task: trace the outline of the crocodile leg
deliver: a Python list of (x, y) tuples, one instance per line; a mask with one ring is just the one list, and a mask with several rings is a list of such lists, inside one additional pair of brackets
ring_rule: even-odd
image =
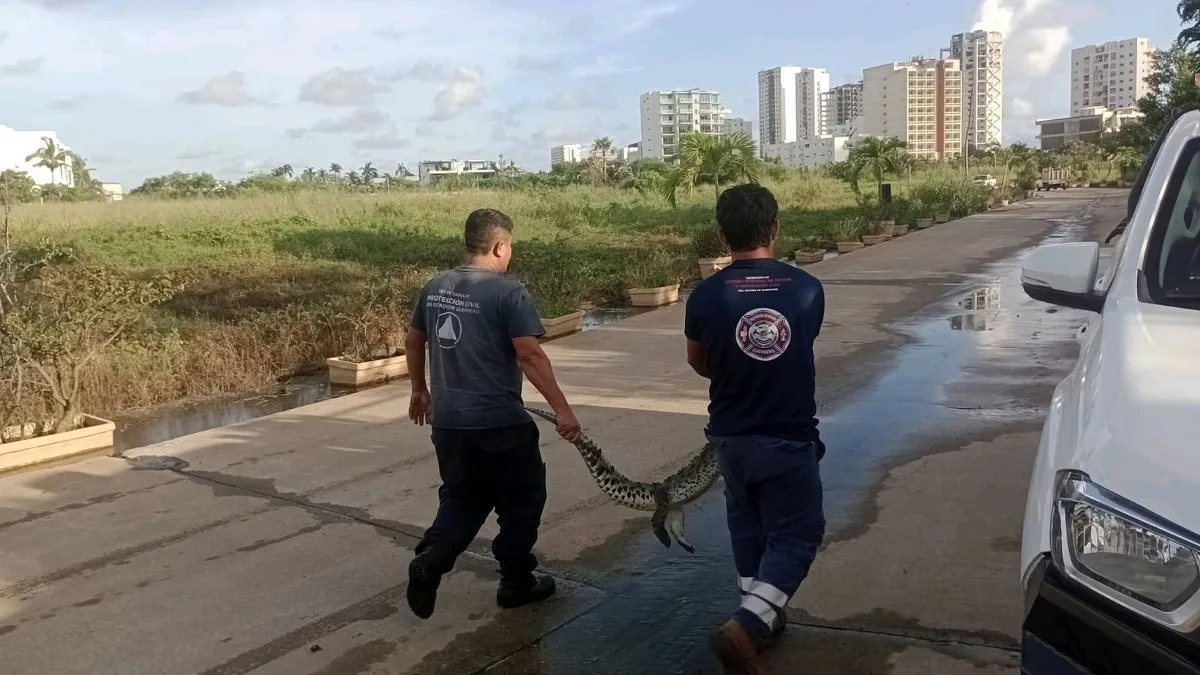
[(666, 522), (667, 517), (670, 510), (670, 505), (666, 489), (660, 486), (654, 493), (655, 503), (656, 507), (651, 519), (651, 526), (655, 535), (665, 547), (670, 547), (671, 541), (667, 531)]
[(666, 517), (666, 528), (680, 546), (689, 553), (695, 553), (695, 548), (688, 540), (684, 531), (685, 514), (683, 508), (674, 508), (669, 511)]

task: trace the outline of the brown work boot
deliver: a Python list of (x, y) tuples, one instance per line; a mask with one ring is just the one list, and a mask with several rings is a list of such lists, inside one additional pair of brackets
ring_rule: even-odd
[(713, 636), (713, 645), (718, 658), (722, 664), (726, 675), (760, 675), (761, 671), (757, 662), (757, 648), (754, 640), (738, 620), (730, 619), (717, 629)]
[(778, 638), (783, 632), (787, 625), (787, 619), (785, 610), (779, 609), (777, 613), (776, 617), (772, 624), (770, 633), (761, 640), (756, 648), (761, 652), (772, 647)]

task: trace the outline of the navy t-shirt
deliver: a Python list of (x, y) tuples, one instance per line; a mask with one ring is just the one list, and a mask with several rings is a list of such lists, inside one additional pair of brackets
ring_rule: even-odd
[(820, 281), (806, 271), (771, 258), (738, 260), (698, 284), (687, 299), (685, 314), (685, 336), (702, 344), (711, 376), (708, 432), (714, 436), (767, 435), (799, 441), (820, 442), (816, 416), (814, 340), (819, 334), (824, 316), (824, 291)]

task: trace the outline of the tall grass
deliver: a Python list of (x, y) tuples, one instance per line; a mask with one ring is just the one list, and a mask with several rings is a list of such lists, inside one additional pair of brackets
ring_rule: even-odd
[[(89, 412), (105, 415), (179, 399), (246, 390), (321, 364), (325, 357), (361, 351), (383, 325), (405, 326), (417, 291), (432, 275), (463, 260), (462, 227), (468, 212), (481, 207), (497, 208), (511, 216), (516, 226), (512, 274), (528, 286), (544, 317), (557, 316), (582, 306), (621, 303), (624, 287), (661, 285), (697, 276), (694, 243), (715, 223), (711, 191), (697, 189), (673, 210), (660, 198), (612, 188), (569, 187), (521, 191), (486, 189), (397, 191), (391, 194), (362, 195), (321, 191), (268, 194), (227, 199), (162, 200), (130, 198), (118, 203), (53, 203), (21, 206), (13, 213), (16, 237), (26, 243), (47, 239), (72, 246), (83, 260), (110, 265), (133, 276), (169, 272), (186, 281), (185, 290), (154, 313), (153, 328), (105, 354), (86, 375), (84, 403)], [(855, 196), (846, 184), (817, 173), (791, 173), (783, 180), (766, 182), (780, 203), (780, 256), (802, 245), (833, 246), (835, 225), (856, 213)], [(899, 190), (925, 191), (939, 199), (954, 175), (899, 180)], [(366, 305), (372, 289), (390, 278), (393, 288), (387, 306)]]

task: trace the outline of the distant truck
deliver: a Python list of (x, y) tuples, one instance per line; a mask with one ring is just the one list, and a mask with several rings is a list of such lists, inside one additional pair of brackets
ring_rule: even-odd
[(1066, 190), (1069, 186), (1069, 173), (1067, 169), (1063, 168), (1042, 168), (1040, 177), (1037, 181), (1036, 186), (1037, 190), (1061, 189)]

